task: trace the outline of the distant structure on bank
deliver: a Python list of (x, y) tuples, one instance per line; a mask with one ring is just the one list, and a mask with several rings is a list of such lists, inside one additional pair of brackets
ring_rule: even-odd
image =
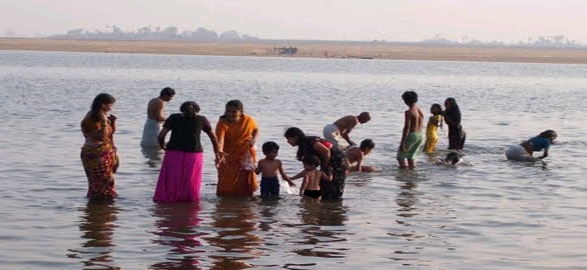
[(298, 50), (296, 47), (282, 47), (280, 48), (274, 48), (274, 52), (276, 52), (280, 55), (293, 55), (297, 54)]

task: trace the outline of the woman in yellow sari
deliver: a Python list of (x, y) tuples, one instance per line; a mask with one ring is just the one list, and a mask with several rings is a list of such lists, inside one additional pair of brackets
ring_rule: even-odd
[(119, 161), (113, 139), (113, 135), (116, 129), (116, 116), (107, 114), (112, 108), (115, 101), (114, 97), (106, 93), (102, 93), (95, 97), (90, 110), (81, 122), (81, 129), (85, 138), (85, 142), (81, 150), (81, 158), (88, 181), (88, 191), (87, 196), (91, 199), (114, 199), (117, 195), (114, 186), (114, 174), (119, 166)]
[(226, 157), (217, 164), (218, 172), (218, 176), (217, 195), (224, 196), (250, 196), (257, 190), (258, 184), (254, 170), (256, 159), (256, 152), (254, 148), (258, 133), (258, 127), (254, 118), (243, 113), (243, 105), (241, 101), (237, 100), (231, 100), (226, 104), (224, 115), (220, 117), (216, 127), (216, 133), (219, 145), (219, 152), (226, 152)]

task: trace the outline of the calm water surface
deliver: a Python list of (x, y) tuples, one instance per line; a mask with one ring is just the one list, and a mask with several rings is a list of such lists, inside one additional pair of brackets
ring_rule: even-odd
[[(273, 269), (383, 269), (406, 268), (459, 269), (564, 269), (585, 267), (587, 244), (584, 229), (587, 225), (587, 189), (584, 183), (586, 164), (587, 66), (581, 65), (270, 58), (0, 51), (0, 221), (0, 269), (235, 269), (250, 268)], [(337, 202), (306, 201), (284, 189), (279, 200), (217, 198), (215, 194), (216, 171), (212, 163), (211, 146), (205, 141), (206, 156), (202, 202), (191, 204), (154, 204), (151, 199), (158, 174), (161, 155), (139, 148), (147, 101), (167, 85), (179, 92), (166, 108), (167, 113), (177, 112), (182, 101), (196, 100), (214, 125), (227, 100), (238, 98), (245, 103), (245, 111), (258, 119), (262, 141), (274, 140), (281, 145), (280, 156), (289, 175), (301, 171), (301, 164), (294, 159), (295, 151), (281, 136), (287, 127), (297, 126), (310, 134), (319, 135), (323, 126), (342, 116), (370, 110), (373, 120), (357, 128), (350, 136), (356, 141), (371, 137), (378, 145), (366, 162), (381, 168), (379, 172), (349, 175), (344, 200)], [(447, 169), (432, 163), (447, 150), (446, 130), (440, 131), (439, 155), (419, 155), (415, 171), (398, 171), (394, 157), (401, 135), (404, 106), (400, 95), (407, 90), (416, 90), (420, 96), (419, 104), (427, 114), (432, 103), (442, 103), (446, 97), (456, 97), (463, 111), (463, 124), (468, 134), (465, 160), (473, 165)], [(120, 197), (113, 204), (89, 204), (84, 196), (88, 185), (78, 155), (84, 140), (78, 126), (96, 94), (106, 91), (118, 98), (113, 112), (120, 118), (116, 139), (122, 164), (116, 179)], [(560, 134), (545, 164), (524, 164), (505, 161), (504, 149), (546, 129), (554, 129)]]

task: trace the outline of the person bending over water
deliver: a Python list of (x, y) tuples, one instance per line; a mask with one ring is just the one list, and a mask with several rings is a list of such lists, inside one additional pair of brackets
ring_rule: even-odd
[(291, 127), (286, 130), (284, 137), (291, 146), (298, 146), (296, 157), (298, 160), (303, 162), (305, 157), (309, 155), (315, 155), (321, 160), (320, 167), (321, 171), (325, 172), (330, 181), (323, 180), (320, 184), (322, 195), (322, 199), (341, 199), (343, 194), (348, 167), (348, 162), (343, 152), (339, 149), (323, 139), (318, 137), (310, 136), (306, 136), (302, 130), (296, 127)]
[(374, 149), (375, 143), (370, 139), (366, 139), (361, 142), (360, 147), (354, 146), (348, 148), (345, 152), (347, 158), (350, 166), (349, 171), (367, 172), (371, 172), (375, 170), (375, 167), (371, 166), (364, 165), (364, 161), (366, 156)]
[(358, 116), (350, 115), (345, 116), (335, 121), (334, 123), (326, 125), (323, 130), (324, 139), (333, 144), (333, 146), (342, 149), (346, 148), (344, 145), (346, 140), (347, 146), (352, 146), (357, 145), (350, 139), (349, 134), (358, 123), (362, 124), (368, 122), (371, 118), (369, 112), (361, 112)]
[(147, 114), (147, 119), (144, 126), (143, 133), (140, 145), (144, 147), (159, 147), (158, 135), (162, 128), (162, 124), (166, 121), (166, 117), (162, 114), (165, 106), (164, 102), (168, 102), (172, 99), (175, 94), (175, 90), (169, 87), (164, 87), (160, 92), (159, 97), (152, 98), (148, 103)]
[[(538, 161), (548, 157), (549, 153), (549, 148), (552, 143), (557, 137), (557, 133), (553, 130), (546, 130), (538, 135), (527, 140), (518, 145), (511, 146), (506, 152), (506, 156), (508, 160), (521, 161)], [(533, 152), (541, 151), (544, 150), (542, 156), (538, 157), (533, 157)]]

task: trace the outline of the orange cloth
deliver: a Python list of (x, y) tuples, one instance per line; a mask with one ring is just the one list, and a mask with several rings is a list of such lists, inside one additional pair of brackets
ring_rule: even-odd
[(251, 116), (243, 115), (239, 121), (231, 123), (221, 118), (217, 124), (216, 129), (216, 134), (219, 140), (223, 142), (223, 151), (228, 154), (223, 163), (219, 164), (218, 169), (218, 174), (217, 195), (234, 196), (241, 196), (252, 195), (258, 188), (258, 184), (256, 175), (253, 170), (245, 170), (243, 164), (247, 162), (256, 163), (256, 150), (249, 144), (254, 131), (258, 129), (257, 123)]

